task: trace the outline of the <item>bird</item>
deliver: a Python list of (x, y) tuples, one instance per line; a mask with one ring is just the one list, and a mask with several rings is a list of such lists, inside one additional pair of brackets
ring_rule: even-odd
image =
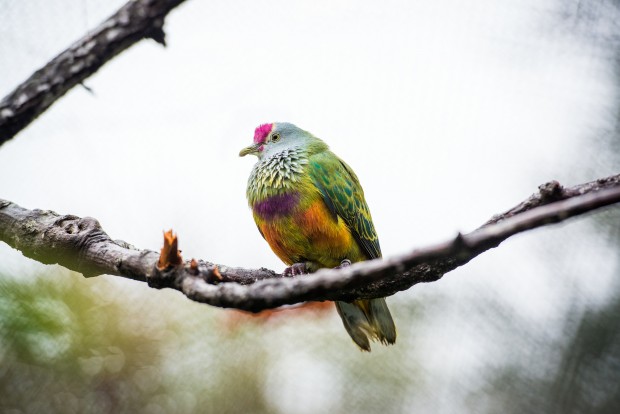
[[(274, 253), (288, 266), (284, 272), (284, 276), (293, 276), (305, 273), (312, 273), (322, 268), (342, 267), (358, 262), (382, 257), (379, 241), (358, 177), (346, 163), (331, 151), (326, 143), (312, 134), (290, 123), (276, 122), (259, 125), (254, 132), (253, 144), (241, 150), (239, 156), (254, 155), (259, 157), (248, 178), (246, 194), (248, 203), (259, 231)], [(394, 344), (396, 339), (396, 329), (385, 298), (355, 300), (351, 302), (335, 301), (336, 308), (346, 330), (355, 344), (363, 351), (371, 351), (370, 341), (378, 341), (385, 345)]]

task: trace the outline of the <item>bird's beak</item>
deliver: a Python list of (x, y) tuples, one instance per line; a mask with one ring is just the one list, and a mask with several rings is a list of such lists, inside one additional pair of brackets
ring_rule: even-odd
[(260, 148), (262, 144), (258, 143), (257, 143), (243, 149), (239, 152), (239, 156), (242, 157), (249, 154), (258, 155), (259, 151), (260, 153)]

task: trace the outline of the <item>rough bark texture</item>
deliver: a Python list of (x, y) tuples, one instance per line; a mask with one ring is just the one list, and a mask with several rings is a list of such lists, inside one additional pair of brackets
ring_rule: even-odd
[(143, 38), (150, 38), (165, 46), (165, 35), (163, 29), (164, 20), (167, 14), (185, 0), (135, 0), (127, 3), (112, 16), (95, 29), (59, 55), (35, 73), (0, 102), (0, 145), (9, 140), (28, 125), (69, 90), (95, 72), (109, 60)]
[(540, 191), (510, 210), (493, 218), (475, 231), (436, 245), (414, 250), (401, 256), (358, 263), (342, 269), (323, 269), (311, 275), (288, 278), (267, 269), (247, 269), (216, 265), (210, 262), (192, 260), (162, 269), (157, 266), (159, 254), (148, 250), (138, 250), (124, 242), (111, 240), (95, 219), (64, 215), (42, 210), (28, 210), (8, 201), (0, 200), (0, 239), (29, 257), (44, 263), (57, 263), (88, 276), (110, 274), (148, 282), (151, 287), (177, 289), (193, 300), (221, 307), (231, 307), (255, 312), (261, 310), (305, 301), (346, 300), (387, 296), (409, 288), (417, 283), (436, 281), (446, 273), (466, 263), (483, 252), (495, 247), (512, 235), (545, 225), (562, 221), (589, 211), (620, 202), (620, 174), (569, 188), (564, 188), (554, 181), (538, 187)]

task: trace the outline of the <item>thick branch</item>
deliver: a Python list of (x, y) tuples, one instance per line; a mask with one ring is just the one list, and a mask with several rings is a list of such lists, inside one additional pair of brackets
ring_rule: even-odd
[(151, 38), (165, 46), (165, 35), (163, 29), (164, 19), (170, 11), (185, 0), (135, 0), (127, 3), (113, 15), (95, 29), (45, 65), (0, 102), (0, 145), (9, 140), (28, 125), (69, 90), (94, 73), (109, 60), (143, 38)]
[(463, 235), (459, 234), (454, 240), (415, 250), (402, 256), (359, 263), (340, 269), (323, 269), (313, 274), (292, 278), (285, 278), (268, 269), (248, 269), (227, 267), (204, 261), (188, 261), (162, 270), (157, 267), (159, 254), (153, 251), (136, 249), (124, 242), (111, 240), (95, 219), (67, 215), (61, 216), (51, 211), (27, 210), (8, 201), (0, 200), (0, 239), (30, 257), (43, 263), (57, 263), (88, 276), (111, 274), (147, 282), (154, 287), (170, 287), (180, 291), (193, 300), (217, 306), (256, 311), (305, 301), (344, 300), (387, 296), (409, 288), (417, 283), (436, 281), (446, 273), (466, 263), (483, 252), (495, 247), (514, 234), (564, 220), (620, 201), (620, 174), (569, 188), (564, 188), (554, 181), (539, 187), (540, 191), (510, 210), (494, 218), (473, 232)]

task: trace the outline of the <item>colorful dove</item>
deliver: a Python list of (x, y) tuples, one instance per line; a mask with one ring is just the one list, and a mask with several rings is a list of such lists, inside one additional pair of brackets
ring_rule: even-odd
[[(362, 189), (357, 177), (351, 168), (331, 151), (323, 141), (309, 133), (289, 123), (273, 123), (262, 125), (255, 129), (254, 144), (242, 150), (240, 156), (252, 154), (259, 158), (248, 179), (247, 198), (259, 231), (274, 252), (288, 267), (284, 274), (293, 275), (381, 257), (380, 245)], [(396, 337), (395, 326), (384, 298), (346, 302), (336, 302), (336, 307), (346, 329), (353, 340), (362, 350), (370, 351), (370, 340), (378, 340), (384, 344), (394, 344)]]

